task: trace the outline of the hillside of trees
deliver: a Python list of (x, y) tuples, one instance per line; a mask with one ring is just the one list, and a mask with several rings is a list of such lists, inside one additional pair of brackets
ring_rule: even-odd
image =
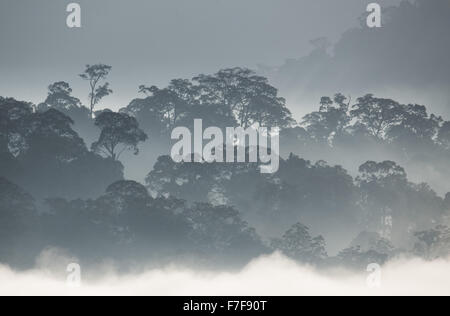
[[(444, 180), (450, 176), (450, 121), (428, 112), (426, 105), (405, 104), (370, 94), (355, 98), (339, 93), (321, 98), (317, 110), (296, 121), (276, 88), (265, 78), (248, 69), (239, 68), (225, 69), (211, 75), (200, 75), (190, 80), (174, 79), (164, 88), (144, 85), (137, 88), (138, 97), (118, 111), (98, 107), (113, 92), (108, 82), (109, 65), (87, 65), (80, 79), (87, 81), (89, 102), (86, 106), (73, 93), (68, 82), (56, 82), (48, 86), (48, 98), (38, 105), (0, 96), (0, 262), (23, 268), (32, 266), (37, 255), (49, 246), (64, 249), (87, 264), (111, 260), (127, 265), (138, 262), (149, 262), (156, 265), (171, 262), (182, 262), (215, 267), (232, 267), (244, 264), (261, 255), (279, 251), (300, 262), (324, 267), (338, 265), (358, 268), (374, 262), (381, 264), (399, 255), (418, 256), (429, 260), (450, 255), (450, 188)], [(174, 163), (170, 156), (171, 132), (177, 126), (192, 127), (194, 120), (201, 118), (205, 126), (254, 128), (259, 126), (280, 127), (281, 154), (279, 171), (273, 174), (260, 174), (257, 163)], [(429, 184), (414, 180), (430, 170), (438, 174), (436, 182)]]
[(448, 75), (450, 71), (450, 38), (446, 35), (450, 27), (450, 2), (446, 0), (403, 0), (399, 4), (389, 3), (383, 8), (382, 27), (375, 31), (367, 27), (365, 13), (360, 16), (360, 26), (347, 31), (335, 42), (327, 38), (318, 38), (311, 41), (312, 51), (308, 54), (290, 59), (275, 67), (261, 65), (259, 73), (269, 78), (291, 102), (302, 105), (301, 113), (305, 113), (313, 108), (312, 103), (325, 94), (341, 91), (355, 95), (362, 95), (368, 92), (387, 94), (387, 96), (408, 102), (414, 100), (419, 103), (431, 102), (430, 106), (436, 112), (447, 115), (450, 96), (447, 88), (450, 84), (450, 79)]

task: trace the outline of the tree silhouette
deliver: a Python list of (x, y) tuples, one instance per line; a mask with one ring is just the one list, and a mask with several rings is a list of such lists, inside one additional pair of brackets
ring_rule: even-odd
[[(139, 125), (136, 119), (126, 114), (113, 112), (109, 111), (105, 111), (97, 117), (95, 123), (101, 130), (101, 134), (98, 141), (92, 144), (92, 150), (98, 153), (102, 153), (114, 160), (118, 160), (123, 152), (127, 150), (134, 150), (135, 155), (139, 154), (138, 143), (146, 141), (148, 137), (139, 127)], [(121, 146), (123, 147), (121, 149), (117, 148)]]
[(202, 119), (205, 126), (217, 126), (222, 128), (240, 125), (246, 128), (253, 125), (284, 128), (294, 123), (289, 110), (285, 104), (285, 99), (278, 96), (278, 90), (270, 85), (265, 77), (258, 76), (248, 69), (234, 68), (222, 70), (213, 75), (199, 75), (192, 80), (176, 79), (171, 81), (168, 87), (164, 88), (141, 85), (138, 91), (145, 94), (146, 98), (133, 100), (128, 106), (120, 111), (136, 117), (143, 129), (156, 135), (169, 135), (174, 126), (185, 126), (190, 127), (195, 119)]
[(72, 89), (68, 83), (62, 81), (51, 84), (48, 88), (49, 91), (46, 99), (43, 104), (38, 105), (38, 111), (44, 111), (50, 108), (65, 112), (68, 112), (74, 109), (80, 108), (82, 105), (80, 100), (72, 96)]
[(369, 161), (361, 165), (359, 169), (360, 175), (356, 180), (360, 183), (375, 183), (383, 185), (392, 183), (403, 184), (407, 183), (407, 176), (404, 168), (403, 168), (392, 161), (386, 161), (379, 163), (373, 161)]
[[(27, 193), (21, 188), (0, 176), (0, 262), (5, 263), (11, 262), (26, 266), (24, 262), (27, 258), (32, 257), (34, 253), (31, 249), (32, 242), (36, 237), (34, 234), (38, 229), (37, 225), (36, 210), (33, 197)], [(17, 249), (22, 249), (19, 255)]]
[(417, 238), (417, 242), (414, 249), (417, 254), (423, 257), (428, 260), (434, 260), (438, 258), (447, 258), (450, 253), (450, 228), (444, 225), (439, 225), (434, 228), (424, 231), (417, 232), (413, 235)]
[(0, 120), (2, 151), (0, 158), (0, 173), (24, 188), (38, 198), (45, 198), (49, 196), (74, 197), (80, 197), (96, 195), (103, 190), (104, 186), (123, 177), (123, 167), (120, 163), (110, 162), (95, 154), (88, 151), (83, 140), (72, 128), (74, 121), (70, 118), (52, 107), (48, 110), (34, 112), (31, 104), (10, 99), (0, 98)]
[(324, 238), (321, 236), (311, 237), (308, 227), (300, 223), (297, 223), (290, 228), (283, 236), (281, 239), (276, 239), (272, 241), (272, 247), (283, 252), (286, 255), (301, 262), (315, 264), (320, 262), (327, 258), (327, 254), (325, 248), (326, 247)]
[(327, 143), (332, 143), (333, 138), (342, 134), (350, 121), (351, 120), (348, 114), (350, 100), (349, 102), (346, 97), (341, 94), (336, 94), (333, 101), (330, 97), (322, 97), (320, 104), (321, 104), (319, 112), (313, 112), (305, 116), (302, 123), (313, 138), (317, 141)]
[(391, 258), (395, 252), (395, 248), (390, 241), (382, 237), (377, 233), (363, 231), (352, 241), (350, 246), (353, 248), (360, 248), (362, 252), (374, 251), (381, 254), (387, 255)]
[(257, 75), (252, 71), (248, 69), (238, 68), (220, 70), (216, 75), (201, 75), (193, 79), (199, 86), (201, 93), (201, 102), (206, 104), (223, 106), (229, 113), (234, 115), (239, 125), (246, 128), (254, 124), (283, 127), (289, 126), (292, 122), (291, 114), (285, 105), (285, 99), (278, 96), (278, 90), (269, 84), (267, 78)]
[(90, 113), (92, 118), (95, 106), (99, 103), (101, 99), (111, 94), (113, 92), (109, 87), (109, 83), (100, 84), (101, 81), (105, 80), (112, 68), (112, 67), (107, 65), (101, 64), (94, 65), (86, 65), (85, 73), (79, 74), (81, 78), (89, 82), (90, 90), (89, 96), (90, 104)]
[(409, 182), (405, 171), (402, 167), (391, 161), (387, 161), (379, 163), (369, 161), (360, 167), (360, 175), (355, 179), (360, 189), (361, 200), (360, 204), (363, 210), (365, 220), (367, 225), (366, 229), (380, 233), (381, 236), (390, 240), (396, 245), (408, 245), (409, 235), (412, 228), (416, 230), (426, 229), (441, 218), (445, 212), (445, 204), (443, 199), (439, 197), (427, 184), (414, 184)]
[(434, 144), (434, 139), (438, 132), (443, 119), (434, 115), (428, 115), (426, 107), (415, 104), (410, 104), (401, 106), (400, 118), (401, 118), (397, 125), (392, 126), (387, 132), (388, 139), (395, 140), (397, 144), (407, 147), (410, 152), (414, 151), (414, 147), (419, 147), (421, 144), (430, 145)]
[(30, 159), (37, 160), (44, 157), (55, 159), (62, 161), (69, 161), (84, 154), (86, 149), (84, 142), (72, 128), (74, 123), (72, 119), (57, 110), (51, 109), (43, 113), (38, 112), (30, 116), (27, 123), (28, 129), (23, 133), (27, 146), (27, 155), (30, 155)]
[(156, 114), (159, 119), (165, 124), (165, 128), (170, 131), (176, 126), (179, 120), (189, 109), (195, 102), (194, 88), (191, 82), (188, 80), (176, 79), (178, 80), (172, 80), (170, 84), (167, 88), (160, 89), (155, 86), (150, 87), (140, 86), (140, 92), (144, 93), (148, 96), (147, 101), (147, 109), (138, 109), (141, 110), (150, 111)]
[(94, 126), (94, 121), (91, 115), (90, 109), (82, 105), (81, 101), (72, 95), (72, 89), (68, 83), (62, 81), (51, 84), (48, 88), (49, 91), (46, 100), (37, 106), (37, 112), (44, 112), (50, 109), (54, 109), (59, 111), (71, 118), (74, 122), (74, 130), (84, 139), (86, 143), (93, 143), (98, 137), (98, 129)]
[(377, 98), (370, 94), (357, 99), (357, 103), (353, 105), (353, 109), (351, 112), (352, 117), (356, 118), (359, 124), (364, 127), (374, 136), (378, 138), (383, 138), (390, 128), (401, 122), (402, 118), (402, 107), (398, 102), (388, 99)]
[(33, 112), (33, 106), (29, 103), (23, 102), (10, 98), (4, 98), (0, 97), (0, 153), (9, 153), (16, 155), (24, 149), (23, 139), (22, 135), (26, 130), (26, 120)]
[(205, 253), (215, 253), (233, 255), (240, 254), (244, 251), (248, 253), (261, 253), (263, 247), (258, 235), (256, 234), (255, 230), (249, 227), (248, 223), (241, 219), (238, 211), (231, 207), (225, 206), (216, 206), (206, 203), (197, 203), (184, 212), (183, 215), (192, 226), (192, 231), (190, 236), (196, 245), (196, 249), (201, 249), (200, 252)]

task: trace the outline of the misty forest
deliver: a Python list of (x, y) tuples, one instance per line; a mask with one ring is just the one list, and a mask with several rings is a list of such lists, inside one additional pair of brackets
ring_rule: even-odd
[[(0, 262), (22, 270), (33, 267), (39, 254), (50, 247), (62, 249), (86, 265), (112, 260), (124, 269), (141, 262), (156, 266), (174, 262), (213, 268), (237, 268), (262, 255), (279, 252), (301, 263), (321, 267), (342, 267), (364, 269), (370, 263), (383, 264), (398, 256), (419, 257), (429, 261), (450, 255), (450, 162), (450, 119), (431, 111), (432, 104), (416, 104), (413, 97), (407, 102), (400, 102), (394, 97), (366, 91), (358, 96), (340, 90), (324, 96), (309, 106), (316, 110), (297, 118), (269, 74), (240, 67), (223, 69), (211, 74), (201, 74), (189, 79), (174, 79), (165, 87), (146, 83), (136, 88), (136, 98), (123, 105), (108, 105), (108, 97), (115, 92), (109, 77), (114, 65), (89, 64), (72, 77), (85, 85), (85, 95), (74, 95), (70, 84), (55, 77), (55, 83), (48, 83), (47, 97), (39, 105), (8, 96), (0, 97)], [(192, 127), (195, 119), (202, 119), (205, 127), (280, 127), (280, 168), (275, 174), (261, 174), (257, 163), (175, 163), (170, 156), (172, 130), (178, 126)], [(320, 56), (327, 49), (319, 45), (309, 58)], [(346, 37), (361, 37), (356, 31)]]

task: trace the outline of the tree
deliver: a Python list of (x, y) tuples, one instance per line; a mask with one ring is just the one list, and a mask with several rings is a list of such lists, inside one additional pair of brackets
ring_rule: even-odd
[[(47, 201), (50, 207), (50, 214), (46, 219), (46, 231), (51, 241), (59, 246), (92, 258), (98, 256), (117, 257), (122, 260), (131, 257), (135, 260), (154, 258), (161, 261), (161, 254), (174, 255), (196, 254), (206, 258), (221, 258), (221, 263), (228, 258), (232, 263), (236, 260), (247, 260), (261, 254), (265, 249), (257, 235), (239, 215), (235, 209), (228, 207), (215, 207), (209, 204), (196, 204), (189, 207), (184, 201), (163, 198), (153, 199), (142, 184), (132, 181), (119, 181), (110, 185), (102, 196), (94, 200), (82, 200), (68, 201), (61, 199), (52, 199)], [(91, 247), (85, 247), (87, 242)]]
[(181, 125), (186, 126), (193, 124), (194, 118), (205, 118), (195, 110), (199, 107), (198, 93), (198, 89), (191, 81), (183, 79), (175, 79), (170, 82), (169, 87), (161, 88), (154, 86), (148, 87), (144, 85), (139, 86), (139, 92), (145, 94), (146, 98), (139, 98), (132, 100), (130, 104), (125, 108), (121, 109), (120, 112), (128, 114), (135, 117), (144, 131), (156, 137), (167, 137), (175, 126)]
[(406, 184), (407, 180), (407, 175), (405, 169), (398, 165), (392, 161), (386, 161), (379, 163), (372, 161), (368, 161), (359, 167), (360, 176), (356, 179), (360, 184), (376, 183), (381, 185), (385, 185), (395, 183), (402, 184)]
[(188, 238), (189, 226), (178, 213), (186, 209), (185, 202), (171, 199), (153, 199), (144, 186), (134, 181), (118, 181), (108, 187), (105, 194), (95, 201), (95, 209), (98, 219), (112, 231), (114, 239), (122, 246), (126, 244), (127, 251), (134, 260), (141, 258), (146, 259), (153, 256), (156, 260), (160, 258), (163, 248), (165, 253), (182, 252)]
[(432, 229), (417, 232), (414, 234), (417, 239), (417, 242), (414, 249), (417, 254), (423, 257), (428, 260), (434, 260), (438, 258), (447, 258), (450, 254), (450, 228), (443, 225), (439, 225)]
[[(260, 239), (253, 228), (249, 227), (248, 223), (241, 219), (239, 212), (234, 208), (227, 206), (216, 206), (206, 203), (196, 203), (191, 207), (184, 211), (182, 215), (187, 221), (192, 229), (190, 236), (195, 245), (196, 250), (202, 254), (215, 255), (215, 254), (222, 255), (227, 259), (232, 261), (238, 259), (242, 260), (242, 257), (252, 257), (260, 255), (264, 249)], [(233, 258), (226, 258), (229, 256)]]
[(49, 92), (45, 101), (37, 106), (37, 112), (44, 112), (50, 109), (55, 109), (70, 117), (74, 122), (74, 130), (84, 139), (86, 143), (93, 143), (98, 137), (98, 129), (95, 127), (91, 112), (87, 107), (83, 106), (80, 100), (72, 95), (72, 89), (68, 83), (62, 81), (51, 84), (48, 88)]
[[(281, 161), (279, 171), (276, 176), (279, 179), (281, 191), (278, 200), (279, 205), (277, 208), (282, 209), (286, 217), (287, 214), (292, 221), (298, 221), (298, 216), (302, 215), (302, 220), (314, 229), (321, 227), (321, 231), (327, 234), (333, 234), (339, 232), (339, 234), (350, 234), (356, 221), (356, 217), (360, 210), (357, 204), (357, 190), (353, 182), (353, 178), (348, 174), (346, 170), (339, 166), (331, 166), (320, 160), (314, 164), (295, 155), (290, 155), (289, 159)], [(330, 241), (330, 235), (325, 235), (328, 241)]]
[(11, 98), (4, 98), (0, 97), (0, 153), (10, 153), (15, 156), (24, 150), (24, 144), (23, 135), (26, 130), (25, 122), (28, 117), (32, 115), (33, 111), (32, 104), (15, 100)]
[(147, 207), (148, 204), (153, 200), (144, 186), (134, 181), (124, 181), (118, 181), (108, 186), (104, 195), (97, 200), (101, 205), (103, 209), (110, 215), (119, 216), (126, 216), (130, 215), (130, 212), (136, 212)]
[(175, 163), (170, 156), (160, 156), (151, 171), (146, 178), (146, 183), (149, 190), (160, 196), (172, 196), (180, 199), (184, 199), (190, 202), (208, 202), (208, 194), (215, 184), (214, 179), (217, 183), (218, 172), (216, 164), (190, 163)]
[(359, 185), (361, 198), (361, 205), (364, 211), (364, 215), (363, 222), (369, 231), (375, 231), (385, 238), (391, 238), (391, 233), (394, 225), (399, 224), (401, 211), (398, 201), (401, 201), (400, 197), (408, 191), (409, 185), (406, 172), (402, 167), (391, 161), (386, 161), (379, 163), (372, 161), (368, 161), (359, 167), (359, 171), (360, 175), (356, 178), (356, 183)]
[(84, 142), (72, 128), (74, 123), (72, 119), (55, 109), (51, 109), (43, 113), (35, 113), (26, 120), (27, 128), (23, 135), (25, 139), (27, 148), (27, 155), (29, 155), (31, 160), (44, 159), (56, 159), (60, 161), (70, 161), (83, 155), (86, 151), (86, 147)]
[(155, 138), (159, 137), (163, 135), (168, 135), (168, 131), (169, 132), (167, 119), (165, 119), (160, 108), (157, 104), (152, 96), (149, 96), (145, 98), (137, 98), (132, 100), (128, 106), (120, 110), (119, 112), (135, 117), (143, 130), (150, 135)]
[(359, 234), (351, 243), (351, 248), (355, 248), (359, 247), (363, 252), (373, 251), (392, 257), (395, 251), (395, 247), (392, 245), (390, 241), (384, 238), (377, 233), (370, 232), (366, 232), (366, 231)]
[(81, 101), (77, 98), (72, 96), (72, 89), (68, 83), (62, 81), (51, 84), (48, 88), (49, 91), (46, 99), (43, 104), (38, 105), (38, 111), (44, 111), (50, 108), (56, 109), (56, 110), (68, 112), (74, 109), (80, 108), (82, 106)]
[(257, 164), (247, 163), (238, 164), (204, 163), (176, 163), (168, 156), (161, 156), (146, 179), (149, 190), (153, 193), (162, 196), (170, 196), (192, 202), (207, 202), (217, 205), (224, 205), (233, 206), (242, 211), (245, 218), (266, 237), (270, 237), (283, 231), (301, 216), (306, 221), (316, 229), (321, 225), (326, 227), (327, 233), (334, 234), (338, 231), (350, 234), (349, 239), (357, 233), (348, 228), (356, 225), (356, 215), (360, 213), (356, 204), (358, 195), (351, 176), (341, 167), (332, 167), (320, 162), (314, 165), (309, 162), (292, 155), (288, 160), (280, 160), (280, 170), (274, 175), (265, 175), (260, 173)]
[(272, 241), (272, 247), (283, 252), (287, 256), (305, 263), (316, 264), (321, 262), (328, 257), (325, 248), (325, 239), (321, 236), (313, 237), (310, 235), (309, 228), (301, 223), (297, 223), (290, 228), (283, 236), (281, 239), (276, 239)]
[(313, 137), (317, 141), (328, 143), (332, 144), (333, 139), (338, 135), (342, 134), (350, 121), (348, 113), (350, 101), (347, 102), (347, 98), (341, 94), (336, 94), (333, 101), (330, 97), (322, 97), (320, 102), (321, 106), (318, 112), (313, 112), (305, 116), (302, 123), (306, 128), (306, 129)]
[[(0, 214), (2, 218), (0, 223), (5, 224), (12, 221), (20, 219), (24, 220), (35, 211), (34, 200), (32, 196), (27, 193), (20, 187), (1, 177), (0, 178)], [(4, 233), (4, 229), (1, 229), (0, 231)], [(12, 227), (15, 225), (11, 225)]]
[(82, 151), (85, 145), (83, 141), (71, 127), (73, 120), (57, 110), (53, 109), (43, 112), (33, 113), (32, 109), (30, 104), (17, 101), (13, 99), (7, 99), (1, 106), (2, 113), (1, 120), (2, 132), (5, 136), (8, 149), (14, 156), (24, 155), (24, 154), (44, 156), (52, 156), (56, 158), (67, 159), (73, 158), (73, 154)]
[(24, 188), (37, 198), (46, 198), (50, 196), (71, 197), (90, 197), (97, 194), (98, 190), (102, 190), (106, 185), (123, 178), (123, 167), (119, 162), (109, 161), (94, 153), (89, 152), (83, 140), (72, 128), (74, 123), (72, 119), (54, 108), (43, 111), (34, 112), (31, 104), (10, 99), (0, 98), (0, 123), (2, 145), (0, 155), (0, 173)]
[(144, 130), (160, 136), (169, 134), (175, 126), (192, 126), (194, 119), (202, 119), (206, 126), (217, 126), (222, 128), (240, 125), (246, 128), (253, 125), (284, 128), (292, 125), (294, 121), (284, 99), (278, 96), (278, 90), (269, 84), (266, 78), (258, 76), (248, 69), (234, 68), (222, 70), (215, 75), (199, 75), (191, 80), (179, 79), (172, 80), (168, 86), (164, 88), (141, 85), (138, 91), (145, 94), (147, 98), (134, 100), (120, 112), (135, 116)]
[(360, 167), (360, 175), (356, 179), (357, 184), (359, 185), (361, 197), (360, 204), (363, 210), (365, 227), (366, 230), (377, 232), (384, 238), (391, 240), (398, 247), (406, 247), (410, 241), (409, 234), (411, 230), (415, 230), (426, 229), (442, 219), (445, 212), (445, 204), (443, 199), (436, 194), (428, 185), (423, 183), (419, 184), (410, 183), (407, 178), (407, 175), (404, 169), (393, 162), (389, 161), (378, 163), (369, 161)]
[(359, 124), (364, 127), (374, 136), (380, 139), (383, 139), (388, 131), (394, 126), (401, 122), (402, 118), (402, 107), (399, 103), (389, 99), (376, 98), (371, 94), (357, 99), (357, 103), (353, 106), (353, 110), (350, 112), (353, 118), (357, 119), (358, 123)]
[(26, 254), (19, 254), (22, 259), (33, 255), (29, 248), (31, 245), (33, 230), (37, 229), (36, 212), (33, 198), (21, 188), (0, 176), (0, 262), (5, 263), (20, 260), (15, 253), (18, 248)]
[(233, 115), (240, 126), (246, 128), (255, 124), (271, 126), (276, 126), (281, 128), (289, 126), (293, 123), (290, 112), (285, 105), (285, 99), (278, 96), (278, 90), (269, 84), (268, 79), (262, 76), (258, 76), (252, 71), (248, 69), (238, 68), (220, 70), (216, 75), (201, 75), (193, 79), (199, 86), (201, 93), (200, 101), (204, 104), (215, 105), (219, 105), (225, 108), (229, 115)]
[[(101, 130), (101, 134), (98, 141), (92, 144), (92, 151), (99, 153), (103, 153), (115, 161), (119, 159), (121, 154), (126, 150), (134, 150), (135, 155), (139, 154), (138, 143), (146, 141), (148, 137), (139, 127), (137, 120), (135, 118), (123, 113), (115, 113), (110, 111), (106, 111), (97, 116), (95, 123)], [(118, 147), (121, 145), (123, 146), (119, 151)]]
[(79, 74), (81, 78), (89, 82), (90, 90), (89, 96), (90, 104), (90, 113), (92, 118), (93, 116), (95, 106), (99, 103), (101, 99), (111, 94), (113, 92), (109, 87), (109, 83), (99, 84), (104, 80), (105, 80), (112, 68), (112, 67), (107, 65), (101, 64), (94, 65), (86, 65), (85, 73)]
[(161, 122), (164, 122), (168, 131), (170, 131), (176, 126), (179, 121), (196, 102), (195, 88), (189, 80), (176, 79), (171, 81), (168, 87), (161, 89), (155, 86), (150, 87), (140, 86), (140, 92), (144, 93), (148, 96), (146, 104), (147, 108), (145, 109), (141, 108), (140, 111), (144, 110), (156, 113)]
[(401, 144), (409, 145), (409, 151), (411, 151), (421, 143), (429, 144), (433, 144), (433, 140), (438, 132), (443, 119), (432, 114), (428, 115), (426, 107), (415, 104), (410, 104), (408, 105), (402, 105), (399, 115), (400, 120), (398, 124), (390, 127), (387, 133), (388, 138), (395, 140)]
[(123, 178), (123, 167), (119, 162), (107, 160), (88, 150), (83, 140), (72, 128), (73, 120), (55, 109), (51, 109), (45, 112), (34, 113), (25, 119), (22, 135), (23, 143), (22, 149), (17, 159), (20, 163), (20, 173), (15, 175), (12, 179), (32, 193), (36, 198), (55, 196), (73, 198), (94, 196), (108, 184)]

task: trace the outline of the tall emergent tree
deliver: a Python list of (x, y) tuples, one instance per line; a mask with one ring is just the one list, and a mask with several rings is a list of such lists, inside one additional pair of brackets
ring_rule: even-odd
[(95, 106), (99, 103), (101, 99), (109, 95), (113, 92), (109, 87), (109, 83), (105, 82), (104, 84), (99, 84), (105, 80), (112, 68), (112, 67), (107, 65), (101, 64), (94, 65), (86, 65), (85, 73), (79, 74), (81, 78), (89, 82), (90, 88), (90, 92), (89, 94), (91, 117), (93, 114)]
[[(139, 128), (139, 124), (135, 118), (123, 113), (117, 113), (109, 111), (105, 111), (97, 117), (95, 123), (101, 130), (101, 134), (98, 141), (92, 144), (92, 150), (98, 153), (101, 153), (117, 161), (122, 153), (127, 150), (134, 150), (135, 156), (140, 152), (137, 146), (139, 142), (145, 142), (149, 137)], [(122, 148), (118, 148), (122, 145)]]

